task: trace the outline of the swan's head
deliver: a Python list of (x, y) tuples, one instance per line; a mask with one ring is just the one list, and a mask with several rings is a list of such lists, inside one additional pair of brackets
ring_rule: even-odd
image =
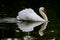
[(45, 14), (46, 12), (44, 7), (40, 7), (39, 10), (40, 11), (44, 12)]

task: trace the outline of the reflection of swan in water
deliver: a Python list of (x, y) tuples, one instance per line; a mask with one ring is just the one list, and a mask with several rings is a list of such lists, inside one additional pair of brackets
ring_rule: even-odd
[(22, 30), (24, 32), (28, 32), (33, 31), (34, 27), (38, 26), (39, 25), (43, 24), (40, 29), (39, 32), (40, 36), (43, 36), (44, 34), (43, 30), (44, 31), (45, 30), (48, 23), (49, 22), (25, 22), (21, 21), (17, 23), (18, 27), (18, 29), (19, 27), (21, 31)]
[[(27, 8), (19, 12), (17, 18), (18, 20), (30, 20), (30, 21), (49, 21), (47, 20), (47, 17), (44, 10), (44, 7), (41, 7), (39, 8), (39, 11), (43, 18), (40, 17), (39, 15), (36, 14), (34, 11), (34, 10), (31, 9), (31, 8), (28, 8), (28, 9)], [(44, 19), (43, 19), (44, 18)]]
[(28, 32), (33, 31), (34, 27), (35, 27), (42, 24), (43, 23), (45, 22), (27, 22), (21, 21), (17, 23), (18, 27), (18, 29), (19, 27), (21, 31), (22, 30), (24, 32)]
[(42, 25), (40, 30), (39, 31), (40, 36), (43, 36), (44, 34), (44, 30), (45, 30), (48, 23), (49, 22), (44, 22), (43, 25)]

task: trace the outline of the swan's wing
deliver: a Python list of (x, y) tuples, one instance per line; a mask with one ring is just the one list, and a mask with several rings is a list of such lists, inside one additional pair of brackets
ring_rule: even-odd
[(35, 11), (30, 8), (28, 10), (27, 8), (19, 12), (18, 13), (17, 19), (18, 18), (20, 20), (26, 20), (37, 21), (45, 21), (43, 19), (34, 12)]

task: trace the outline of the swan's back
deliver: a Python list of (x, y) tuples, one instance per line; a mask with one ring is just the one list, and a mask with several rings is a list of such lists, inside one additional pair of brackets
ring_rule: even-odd
[(23, 10), (18, 12), (18, 14), (17, 19), (20, 20), (25, 20), (36, 21), (45, 21), (43, 19), (34, 12), (35, 11), (30, 8), (26, 9), (28, 8), (24, 9)]

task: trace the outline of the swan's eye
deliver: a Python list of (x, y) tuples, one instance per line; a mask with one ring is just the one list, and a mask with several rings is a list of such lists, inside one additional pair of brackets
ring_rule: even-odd
[(43, 13), (46, 13), (46, 10), (45, 9), (41, 11), (45, 12)]

